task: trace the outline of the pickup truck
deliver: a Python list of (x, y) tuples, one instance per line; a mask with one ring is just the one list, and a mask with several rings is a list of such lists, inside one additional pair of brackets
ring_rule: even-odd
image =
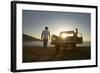
[(64, 31), (60, 32), (59, 36), (57, 36), (53, 34), (51, 37), (51, 45), (54, 45), (56, 49), (58, 49), (62, 47), (66, 48), (69, 47), (71, 47), (74, 51), (76, 48), (76, 44), (83, 44), (83, 37), (81, 32), (80, 34), (77, 30), (75, 31)]

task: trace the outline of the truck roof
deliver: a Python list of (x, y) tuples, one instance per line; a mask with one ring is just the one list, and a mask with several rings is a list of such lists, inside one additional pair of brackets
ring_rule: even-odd
[(61, 31), (63, 32), (59, 32), (62, 33), (74, 33), (74, 31)]

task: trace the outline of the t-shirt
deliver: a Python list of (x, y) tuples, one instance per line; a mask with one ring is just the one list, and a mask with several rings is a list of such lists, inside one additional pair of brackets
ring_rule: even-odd
[(44, 30), (42, 33), (43, 39), (48, 39), (48, 35), (50, 35), (50, 32), (48, 30)]

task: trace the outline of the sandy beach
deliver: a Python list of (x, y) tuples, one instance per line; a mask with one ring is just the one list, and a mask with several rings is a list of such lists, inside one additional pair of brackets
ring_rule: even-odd
[[(56, 53), (56, 48), (52, 47), (47, 47), (46, 49), (44, 48), (40, 46), (23, 46), (23, 63), (33, 62), (37, 62), (52, 61), (58, 61), (67, 60), (65, 61), (70, 60), (80, 60), (91, 59), (91, 50), (89, 46), (81, 46), (83, 47), (78, 46), (74, 52), (72, 48), (66, 48), (64, 51), (63, 48), (60, 48), (60, 52), (57, 54), (56, 55), (57, 51)], [(45, 49), (46, 50), (46, 54), (45, 51)]]

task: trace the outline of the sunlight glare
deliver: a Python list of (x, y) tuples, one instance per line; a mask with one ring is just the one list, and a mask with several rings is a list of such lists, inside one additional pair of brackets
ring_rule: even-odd
[(73, 36), (73, 34), (71, 34), (63, 33), (62, 35), (61, 33), (61, 36), (64, 40), (66, 37)]

